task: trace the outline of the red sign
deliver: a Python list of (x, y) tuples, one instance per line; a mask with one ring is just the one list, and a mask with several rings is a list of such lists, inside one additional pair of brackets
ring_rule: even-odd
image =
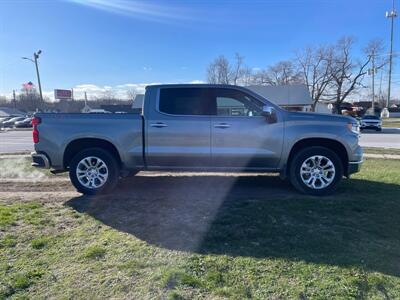
[(54, 95), (55, 99), (72, 99), (73, 94), (72, 90), (55, 89), (54, 91)]

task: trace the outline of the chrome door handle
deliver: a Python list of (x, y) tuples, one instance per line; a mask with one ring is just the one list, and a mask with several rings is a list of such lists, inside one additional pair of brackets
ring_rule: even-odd
[(213, 126), (216, 128), (222, 128), (223, 129), (228, 128), (231, 126), (229, 124), (225, 123), (220, 123)]
[(150, 126), (153, 127), (160, 128), (167, 127), (168, 125), (162, 122), (159, 122), (155, 123), (151, 123)]

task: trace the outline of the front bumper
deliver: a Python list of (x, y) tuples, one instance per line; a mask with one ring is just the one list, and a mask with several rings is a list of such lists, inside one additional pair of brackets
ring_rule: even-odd
[(363, 129), (375, 129), (379, 128), (377, 129), (381, 128), (381, 124), (379, 123), (374, 124), (372, 123), (368, 123), (364, 124), (361, 124), (360, 128)]
[(353, 162), (349, 162), (348, 165), (347, 176), (348, 176), (352, 174), (359, 172), (361, 168), (361, 166), (363, 162), (363, 160), (359, 160), (361, 161)]
[(50, 168), (50, 162), (48, 158), (45, 154), (34, 152), (32, 152), (31, 155), (32, 161), (31, 165), (34, 167), (48, 169)]

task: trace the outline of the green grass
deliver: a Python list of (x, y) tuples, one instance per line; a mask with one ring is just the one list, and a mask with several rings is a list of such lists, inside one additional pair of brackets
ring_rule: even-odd
[(396, 155), (400, 155), (400, 149), (390, 148), (383, 148), (367, 147), (363, 147), (364, 153), (373, 154), (379, 154)]
[(395, 118), (391, 119), (383, 119), (382, 122), (382, 126), (385, 127), (395, 127), (400, 128), (400, 118)]
[[(259, 188), (259, 178), (240, 179), (231, 189), (214, 212), (206, 211), (211, 215), (202, 214), (201, 218), (209, 218), (209, 224), (196, 248), (189, 249), (178, 243), (164, 243), (165, 239), (183, 236), (185, 241), (195, 234), (185, 227), (172, 225), (179, 219), (165, 219), (162, 214), (169, 196), (165, 192), (165, 199), (131, 199), (77, 198), (66, 202), (16, 202), (0, 205), (0, 298), (57, 298), (102, 299), (106, 298), (153, 299), (389, 299), (400, 299), (400, 160), (371, 160), (367, 159), (363, 167), (362, 172), (343, 182), (335, 195), (319, 198), (300, 195), (274, 177), (262, 179), (266, 185), (275, 186), (277, 193), (266, 187), (262, 197), (252, 190)], [(249, 188), (245, 196), (235, 193), (237, 185)], [(196, 209), (207, 202), (201, 199), (190, 208)], [(194, 187), (184, 187), (188, 198)], [(197, 189), (207, 189), (200, 185)]]

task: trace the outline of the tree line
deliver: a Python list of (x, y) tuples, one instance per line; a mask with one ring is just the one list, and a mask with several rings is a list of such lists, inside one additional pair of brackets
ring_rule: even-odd
[(209, 64), (207, 70), (207, 82), (215, 84), (251, 85), (275, 85), (304, 84), (308, 87), (312, 100), (312, 110), (314, 110), (318, 102), (325, 101), (332, 103), (336, 112), (340, 113), (340, 106), (349, 96), (359, 92), (361, 88), (365, 88), (363, 81), (370, 67), (373, 58), (376, 70), (383, 68), (387, 62), (387, 56), (383, 54), (385, 50), (381, 40), (375, 39), (370, 41), (362, 50), (361, 55), (356, 55), (355, 46), (355, 39), (351, 37), (344, 37), (329, 45), (309, 47), (296, 51), (294, 57), (288, 60), (280, 61), (263, 69), (253, 69), (245, 64), (244, 57), (237, 53), (233, 61), (229, 61), (224, 55), (220, 55)]
[[(34, 92), (26, 93), (22, 92), (16, 96), (15, 101), (13, 100), (9, 101), (6, 97), (0, 97), (0, 107), (5, 107), (14, 108), (24, 112), (31, 113), (36, 111), (49, 112), (65, 112), (74, 113), (81, 112), (85, 106), (85, 102), (83, 99), (79, 99), (64, 101), (50, 101), (50, 99), (45, 97), (42, 102), (39, 95), (35, 90)], [(96, 97), (92, 97), (87, 103), (92, 109), (101, 108), (102, 105), (126, 105), (128, 104), (126, 100), (117, 98), (111, 93), (104, 94)]]

